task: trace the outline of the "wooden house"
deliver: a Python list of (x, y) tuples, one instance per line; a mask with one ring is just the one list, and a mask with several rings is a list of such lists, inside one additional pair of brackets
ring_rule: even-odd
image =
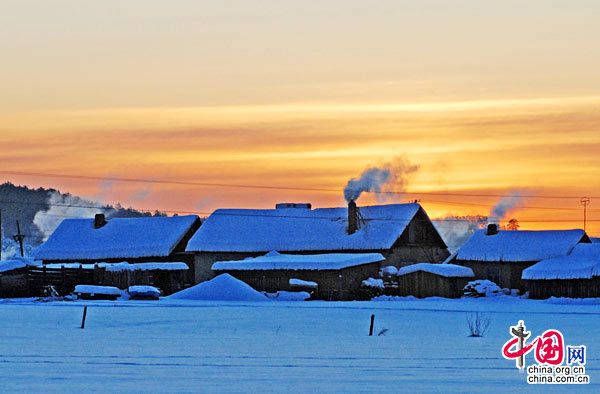
[(463, 295), (463, 289), (468, 282), (474, 278), (474, 273), (470, 268), (452, 264), (441, 264), (419, 263), (412, 265), (400, 268), (397, 274), (398, 278), (398, 295), (403, 296), (407, 296), (411, 295), (420, 298), (432, 297), (459, 298)]
[(312, 298), (328, 300), (349, 300), (356, 299), (362, 280), (377, 276), (381, 262), (385, 259), (380, 253), (302, 255), (282, 254), (275, 252), (271, 252), (266, 255), (242, 260), (217, 262), (213, 264), (212, 268), (216, 274), (228, 273), (236, 278), (245, 282), (256, 290), (272, 293), (279, 291), (295, 291), (302, 285), (311, 288)]
[(566, 256), (545, 259), (523, 271), (522, 278), (526, 284), (530, 297), (539, 299), (553, 297), (586, 298), (595, 298), (600, 297), (600, 244), (596, 243), (588, 244), (583, 243), (575, 246), (572, 252)]
[(489, 225), (487, 229), (477, 231), (471, 237), (447, 262), (472, 268), (477, 279), (488, 279), (505, 288), (525, 290), (526, 285), (521, 279), (523, 270), (547, 258), (566, 256), (578, 243), (590, 243), (590, 239), (583, 230), (555, 230), (533, 231), (517, 230), (519, 231), (498, 230), (496, 225)]
[(200, 282), (213, 277), (212, 265), (218, 261), (240, 260), (263, 255), (271, 251), (290, 254), (381, 253), (385, 259), (384, 265), (404, 266), (416, 262), (441, 262), (449, 256), (447, 247), (422, 207), (416, 203), (358, 207), (352, 201), (347, 208), (324, 208), (314, 209), (308, 204), (278, 204), (276, 209), (220, 209), (215, 211), (203, 224), (189, 242), (186, 250), (195, 256), (196, 281)]
[(185, 216), (126, 218), (116, 218), (108, 220), (100, 213), (93, 219), (64, 219), (49, 238), (37, 251), (35, 259), (40, 260), (45, 264), (86, 264), (127, 262), (133, 264), (151, 262), (184, 262), (191, 268), (185, 282), (193, 283), (193, 257), (185, 252), (185, 248), (189, 240), (200, 226), (200, 219), (195, 215)]

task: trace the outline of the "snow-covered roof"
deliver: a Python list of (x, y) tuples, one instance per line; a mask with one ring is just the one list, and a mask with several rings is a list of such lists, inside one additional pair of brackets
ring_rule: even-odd
[(266, 255), (237, 261), (223, 261), (214, 263), (211, 269), (220, 271), (247, 270), (335, 270), (377, 262), (383, 261), (385, 258), (379, 253), (343, 254), (328, 254), (302, 255), (282, 254), (275, 252), (269, 252)]
[(238, 209), (218, 209), (204, 222), (188, 244), (186, 251), (225, 252), (264, 252), (275, 250), (287, 252), (302, 251), (369, 250), (377, 250), (390, 249), (421, 207), (415, 203), (358, 207), (363, 220), (361, 228), (352, 235), (347, 235), (347, 208), (293, 209), (270, 209), (260, 210)]
[(26, 267), (31, 265), (35, 265), (33, 259), (16, 257), (9, 260), (0, 261), (0, 273), (14, 270)]
[(595, 276), (600, 276), (600, 244), (593, 243), (591, 244), (578, 244), (568, 256), (557, 257), (543, 260), (536, 264), (524, 270), (522, 274), (522, 279), (527, 280), (577, 279), (589, 279)]
[(38, 249), (35, 258), (42, 260), (90, 260), (120, 258), (160, 257), (169, 255), (198, 219), (194, 214), (189, 216), (159, 217), (125, 218), (116, 218), (108, 220), (106, 224), (100, 228), (94, 229), (94, 219), (64, 219), (45, 243)]
[(406, 275), (414, 272), (421, 271), (426, 272), (445, 277), (474, 277), (474, 274), (471, 268), (452, 264), (442, 264), (422, 263), (418, 263), (403, 267), (398, 270), (398, 276)]
[(478, 230), (471, 237), (457, 252), (453, 261), (460, 260), (486, 261), (495, 262), (501, 261), (510, 262), (516, 262), (539, 261), (543, 259), (567, 255), (586, 235), (583, 230), (508, 231), (500, 231), (494, 235), (486, 235), (486, 230)]

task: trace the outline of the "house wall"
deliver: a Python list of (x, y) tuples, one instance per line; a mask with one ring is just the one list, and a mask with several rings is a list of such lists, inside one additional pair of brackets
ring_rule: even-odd
[(380, 268), (378, 263), (372, 263), (355, 267), (351, 267), (340, 270), (262, 270), (228, 271), (218, 271), (217, 274), (226, 272), (248, 284), (258, 291), (275, 292), (280, 290), (289, 291), (293, 291), (289, 285), (289, 280), (293, 278), (319, 283), (319, 285), (312, 298), (328, 300), (351, 300), (356, 299), (358, 290), (360, 289), (362, 280), (372, 277), (376, 277)]
[(422, 262), (437, 263), (443, 262), (449, 255), (448, 249), (432, 245), (409, 245), (397, 244), (392, 249), (385, 251), (377, 251), (383, 254), (386, 259), (385, 262), (382, 262), (382, 266), (392, 265), (399, 268), (416, 263)]
[(525, 281), (529, 293), (529, 297), (535, 299), (544, 299), (552, 297), (585, 298), (595, 298), (600, 297), (600, 277), (595, 277), (591, 279), (554, 280), (529, 280)]
[(460, 277), (453, 277), (449, 278), (422, 271), (419, 271), (398, 277), (398, 295), (404, 296), (411, 295), (419, 298), (432, 297), (434, 296), (450, 298), (460, 298), (463, 294), (463, 289), (467, 282), (474, 278)]
[(487, 279), (494, 282), (503, 288), (518, 289), (522, 291), (526, 290), (526, 284), (521, 278), (523, 270), (537, 263), (537, 261), (531, 262), (491, 262), (457, 260), (452, 263), (472, 268), (476, 279)]
[(203, 282), (211, 279), (215, 277), (215, 273), (212, 269), (212, 265), (216, 262), (221, 261), (231, 261), (242, 260), (248, 257), (255, 257), (263, 255), (268, 252), (255, 253), (241, 252), (196, 252), (194, 255), (194, 282), (197, 283)]
[[(284, 252), (291, 254), (305, 254), (350, 253), (381, 253), (385, 258), (385, 260), (377, 264), (381, 267), (393, 265), (398, 268), (419, 262), (443, 262), (449, 255), (447, 249), (438, 246), (416, 245), (406, 245), (398, 244), (389, 250), (353, 250), (331, 251), (302, 251)], [(197, 283), (212, 279), (215, 275), (211, 268), (214, 263), (220, 261), (229, 261), (242, 260), (249, 257), (255, 257), (264, 255), (268, 252), (196, 252), (194, 255), (194, 281)]]

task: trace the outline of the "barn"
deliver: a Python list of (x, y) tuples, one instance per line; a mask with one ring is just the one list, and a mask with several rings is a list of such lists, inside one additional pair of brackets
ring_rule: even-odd
[(600, 243), (586, 244), (582, 243), (575, 246), (573, 250), (569, 255), (546, 259), (524, 270), (522, 277), (526, 284), (530, 298), (542, 299), (551, 297), (592, 298), (600, 297)]
[(531, 231), (520, 230), (516, 231), (498, 230), (496, 225), (490, 224), (487, 229), (476, 231), (471, 237), (447, 262), (472, 268), (476, 278), (490, 280), (505, 288), (525, 290), (526, 285), (521, 278), (523, 270), (545, 259), (564, 256), (568, 255), (578, 243), (590, 243), (590, 239), (583, 230), (553, 230)]
[(463, 290), (468, 281), (474, 279), (474, 273), (470, 268), (452, 264), (441, 264), (420, 263), (400, 268), (397, 274), (398, 278), (398, 295), (403, 296), (411, 295), (420, 298), (432, 297), (459, 298), (463, 295)]
[(349, 300), (356, 299), (362, 280), (377, 276), (381, 262), (386, 259), (379, 253), (339, 254), (335, 253), (329, 254), (304, 255), (282, 254), (275, 252), (270, 252), (266, 255), (242, 260), (217, 262), (213, 264), (212, 269), (218, 274), (227, 273), (245, 282), (257, 290), (273, 293), (281, 290), (292, 291), (303, 287), (314, 292), (312, 298), (328, 300)]
[(274, 250), (281, 253), (298, 254), (365, 253), (380, 253), (385, 257), (385, 265), (403, 266), (416, 262), (441, 262), (449, 256), (447, 247), (422, 207), (417, 203), (382, 205), (358, 207), (351, 201), (347, 208), (326, 208), (312, 209), (311, 204), (278, 204), (275, 209), (220, 209), (215, 211), (203, 224), (189, 242), (186, 250), (195, 255), (196, 281), (200, 282), (212, 278), (214, 274), (211, 268), (215, 262), (237, 260), (260, 256)]
[(189, 240), (200, 226), (200, 219), (195, 215), (166, 217), (116, 218), (108, 220), (102, 214), (98, 214), (94, 219), (64, 219), (49, 238), (37, 251), (35, 259), (40, 260), (45, 264), (87, 264), (128, 262), (133, 264), (140, 263), (185, 262), (190, 268), (186, 282), (191, 282), (193, 278), (193, 257), (185, 253), (185, 248)]

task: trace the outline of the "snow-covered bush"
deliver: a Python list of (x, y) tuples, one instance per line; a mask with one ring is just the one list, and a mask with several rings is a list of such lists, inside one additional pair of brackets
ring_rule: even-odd
[(364, 300), (370, 300), (375, 297), (382, 295), (385, 288), (383, 279), (368, 278), (368, 279), (362, 281), (360, 289), (357, 295), (357, 299)]
[(463, 290), (466, 297), (485, 297), (494, 296), (498, 295), (502, 293), (502, 289), (495, 283), (491, 281), (487, 280), (475, 280), (467, 283)]
[(376, 279), (369, 277), (371, 278), (366, 279), (361, 282), (361, 285), (365, 287), (370, 287), (374, 288), (383, 289), (384, 287), (384, 283), (382, 279)]

